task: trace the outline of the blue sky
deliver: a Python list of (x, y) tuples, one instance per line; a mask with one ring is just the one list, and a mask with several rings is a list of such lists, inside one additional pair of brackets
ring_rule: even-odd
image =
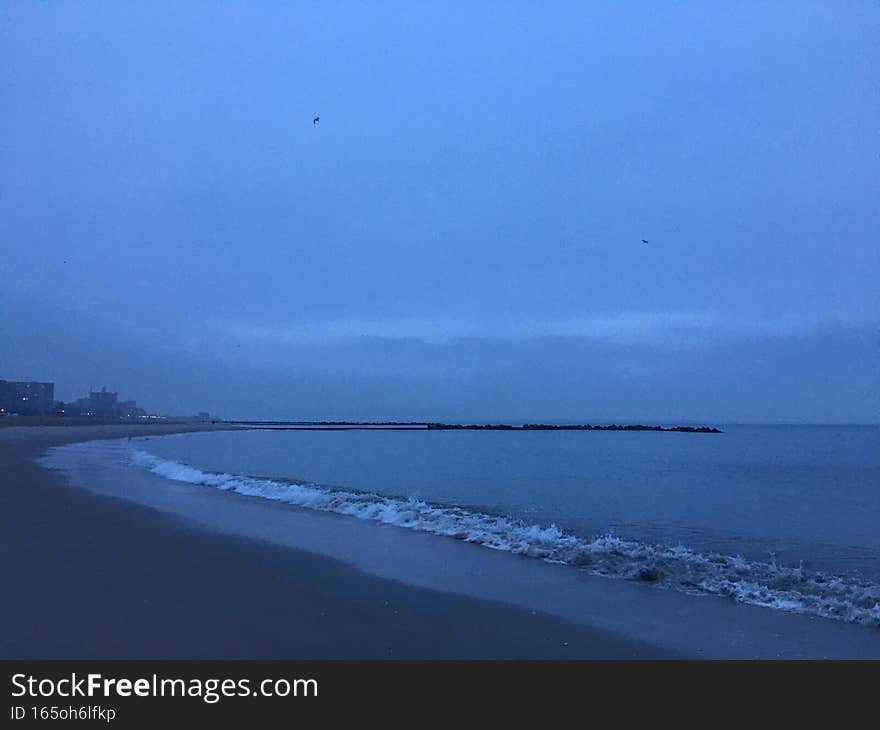
[(877, 421), (880, 414), (880, 246), (880, 89), (880, 9), (871, 2), (685, 3), (48, 3), (10, 2), (0, 15), (0, 240), (4, 260), (0, 305), (0, 378), (51, 378), (66, 399), (102, 383), (159, 411), (208, 410), (227, 416), (332, 418), (801, 420)]

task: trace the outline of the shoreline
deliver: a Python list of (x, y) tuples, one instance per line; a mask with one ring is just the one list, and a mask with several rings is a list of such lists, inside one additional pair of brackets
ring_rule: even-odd
[(56, 425), (0, 429), (0, 460), (4, 464), (0, 493), (0, 519), (6, 558), (0, 577), (8, 588), (0, 647), (0, 656), (8, 659), (181, 658), (375, 659), (652, 658), (684, 658), (682, 654), (614, 632), (499, 602), (417, 587), (370, 575), (341, 561), (286, 546), (203, 530), (167, 513), (68, 485), (61, 474), (40, 466), (34, 461), (50, 447), (81, 441), (238, 428), (231, 424), (177, 424)]

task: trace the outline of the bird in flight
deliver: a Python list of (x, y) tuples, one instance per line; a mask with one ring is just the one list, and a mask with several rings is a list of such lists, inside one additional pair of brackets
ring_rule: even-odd
[(320, 118), (321, 117), (317, 116), (313, 119), (313, 125), (319, 124)]
[(645, 239), (641, 239), (642, 243), (646, 244), (650, 242), (649, 241)]

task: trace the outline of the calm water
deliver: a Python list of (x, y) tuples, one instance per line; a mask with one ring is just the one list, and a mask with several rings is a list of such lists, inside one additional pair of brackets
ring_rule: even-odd
[(152, 455), (207, 471), (305, 482), (344, 491), (423, 501), (432, 505), (460, 508), (467, 513), (511, 518), (527, 525), (556, 526), (565, 534), (587, 539), (606, 534), (655, 546), (682, 546), (702, 554), (712, 553), (789, 565), (880, 582), (880, 427), (730, 426), (721, 434), (562, 432), (501, 432), (253, 431), (188, 434), (136, 442)]

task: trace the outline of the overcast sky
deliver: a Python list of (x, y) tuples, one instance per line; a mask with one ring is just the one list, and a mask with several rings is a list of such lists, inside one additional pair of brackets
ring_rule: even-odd
[(184, 413), (206, 410), (224, 417), (480, 420), (638, 420), (879, 422), (880, 416), (880, 6), (875, 2), (410, 2), (2, 3), (0, 21), (0, 378), (53, 379), (58, 398), (73, 399), (102, 384), (153, 411)]

